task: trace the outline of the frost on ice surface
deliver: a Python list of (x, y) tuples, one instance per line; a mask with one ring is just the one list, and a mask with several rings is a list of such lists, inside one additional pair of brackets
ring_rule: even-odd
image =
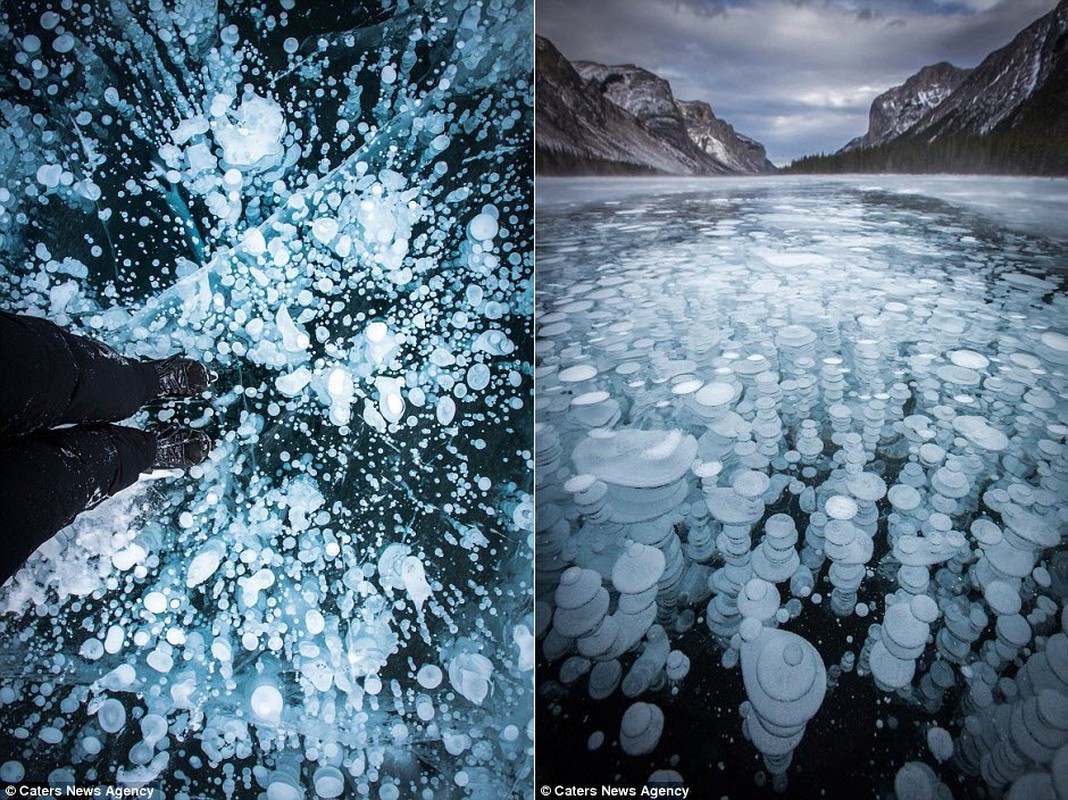
[(57, 4), (29, 1), (0, 20), (0, 44), (12, 69), (0, 109), (1, 302), (6, 309), (44, 315), (133, 356), (156, 358), (180, 351), (202, 359), (221, 374), (212, 399), (152, 406), (133, 422), (174, 421), (206, 429), (217, 442), (208, 461), (183, 475), (163, 473), (100, 505), (44, 546), (0, 592), (0, 779), (155, 786), (165, 797), (504, 797), (529, 792), (532, 726), (531, 490), (530, 246), (531, 4), (520, 0), (332, 4), (216, 2)]
[[(866, 179), (753, 181), (565, 180), (539, 184), (536, 448), (536, 629), (540, 714), (554, 718), (554, 733), (539, 742), (539, 780), (566, 781), (568, 753), (583, 752), (583, 778), (637, 785), (667, 780), (729, 796), (1021, 797), (1068, 784), (1068, 563), (1063, 549), (1068, 526), (1068, 310), (1065, 245), (931, 198), (871, 187)], [(989, 197), (1000, 186), (962, 183)]]

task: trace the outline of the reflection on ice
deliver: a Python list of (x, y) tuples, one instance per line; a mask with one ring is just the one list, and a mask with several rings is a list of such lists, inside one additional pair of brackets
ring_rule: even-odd
[[(847, 737), (873, 737), (855, 726), (851, 702), (861, 677), (917, 722), (922, 742), (911, 749), (905, 730), (890, 757), (894, 769), (876, 777), (903, 798), (938, 796), (951, 769), (998, 791), (1067, 779), (1052, 766), (1068, 751), (1068, 717), (1034, 710), (1068, 703), (1065, 597), (1068, 564), (1056, 552), (1068, 525), (1068, 401), (1063, 250), (1045, 240), (1026, 238), (930, 199), (872, 186), (791, 179), (666, 184), (640, 180), (547, 182), (540, 187), (537, 326), (537, 583), (539, 647), (548, 673), (570, 688), (551, 708), (575, 721), (588, 697), (611, 705), (597, 715), (619, 718), (618, 746), (648, 768), (674, 766), (692, 786), (716, 777), (686, 730), (673, 732), (672, 719), (704, 701), (717, 747), (727, 747), (741, 731), (761, 755), (772, 788), (831, 775), (822, 764), (791, 765), (807, 729), (842, 730)], [(741, 725), (719, 715), (708, 687), (737, 686), (741, 666)], [(908, 758), (922, 747), (942, 771)]]
[(0, 779), (154, 785), (167, 797), (503, 797), (529, 782), (532, 728), (532, 621), (527, 573), (531, 530), (528, 332), (531, 275), (529, 2), (322, 4), (278, 3), (86, 4), (19, 3), (4, 14), (0, 40), (15, 83), (0, 104), (0, 222), (3, 307), (43, 314), (141, 358), (184, 351), (211, 364), (222, 375), (212, 401), (155, 408), (137, 422), (173, 419), (209, 430), (218, 443), (209, 460), (185, 476), (161, 476), (103, 504), (45, 546), (3, 591), (0, 627)]

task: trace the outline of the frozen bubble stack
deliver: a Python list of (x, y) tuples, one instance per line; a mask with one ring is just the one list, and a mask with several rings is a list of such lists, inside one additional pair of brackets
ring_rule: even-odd
[(665, 670), (670, 653), (670, 642), (664, 629), (658, 625), (654, 625), (648, 631), (641, 651), (622, 681), (621, 690), (624, 695), (631, 698), (639, 696), (660, 682), (666, 674)]
[(1049, 774), (1055, 753), (1068, 743), (1068, 696), (1045, 688), (1035, 696), (996, 705), (968, 718), (964, 732), (956, 743), (958, 765), (966, 772), (979, 775), (988, 786), (1001, 790), (1032, 771)]
[(819, 709), (826, 692), (826, 668), (816, 649), (801, 637), (785, 631), (762, 628), (755, 631), (747, 630), (741, 652), (742, 671), (747, 697), (742, 709), (744, 733), (762, 754), (765, 764), (780, 790), (786, 786), (786, 773), (791, 761), (793, 751), (803, 736), (806, 725)]
[(785, 514), (776, 514), (769, 517), (764, 527), (765, 534), (759, 546), (751, 552), (751, 563), (754, 574), (758, 577), (773, 584), (777, 584), (790, 580), (800, 567), (800, 557), (795, 547), (798, 537), (793, 519)]
[(663, 712), (655, 705), (643, 702), (637, 702), (630, 706), (624, 714), (621, 722), (620, 737), (620, 747), (626, 755), (633, 756), (645, 755), (653, 751), (658, 743), (663, 730), (664, 720)]
[(934, 713), (941, 708), (945, 693), (956, 686), (957, 678), (950, 661), (946, 660), (937, 660), (932, 664), (930, 669), (921, 676), (918, 689), (925, 707), (929, 712)]
[(571, 567), (562, 574), (555, 593), (555, 611), (553, 615), (553, 630), (563, 639), (577, 639), (591, 634), (599, 627), (609, 608), (609, 593), (601, 584), (601, 575), (593, 570), (586, 570), (579, 567)]
[(688, 491), (686, 477), (697, 450), (696, 440), (677, 431), (643, 431), (631, 430), (607, 431), (602, 429), (587, 436), (574, 451), (573, 459), (579, 473), (594, 475), (603, 486), (604, 518), (616, 530), (621, 541), (628, 540), (656, 548), (661, 552), (664, 564), (657, 586), (657, 601), (664, 615), (674, 615), (678, 600), (678, 591), (686, 564), (681, 541), (673, 526)]
[(936, 635), (936, 646), (941, 657), (952, 663), (967, 664), (973, 659), (973, 647), (989, 624), (989, 618), (979, 603), (969, 602), (966, 598), (957, 597), (943, 604), (944, 623)]
[(710, 514), (723, 526), (716, 543), (725, 565), (714, 572), (711, 579), (714, 595), (707, 608), (707, 622), (710, 632), (720, 640), (729, 640), (737, 631), (741, 618), (737, 605), (737, 596), (753, 574), (751, 562), (751, 530), (764, 514), (763, 494), (768, 489), (769, 480), (763, 473), (751, 470), (738, 470), (729, 487), (715, 487), (704, 491)]
[(905, 764), (898, 770), (894, 778), (894, 795), (897, 800), (950, 800), (953, 796), (948, 786), (938, 779), (937, 775), (931, 767), (922, 762), (912, 761)]
[(931, 625), (940, 616), (936, 602), (927, 595), (906, 596), (889, 604), (880, 627), (881, 634), (871, 649), (869, 658), (870, 670), (877, 685), (885, 691), (899, 691), (911, 685), (916, 669), (916, 661), (924, 652)]
[(824, 549), (832, 564), (829, 571), (829, 578), (834, 587), (832, 594), (832, 607), (838, 615), (850, 615), (856, 606), (857, 591), (864, 577), (865, 567), (873, 552), (873, 542), (871, 536), (852, 523), (858, 512), (858, 504), (849, 497), (837, 495), (826, 500), (825, 512), (829, 519), (824, 529)]

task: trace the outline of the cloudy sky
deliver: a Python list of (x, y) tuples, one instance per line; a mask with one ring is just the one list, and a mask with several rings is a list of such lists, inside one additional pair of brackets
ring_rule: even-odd
[(1009, 42), (1017, 32), (1056, 6), (1056, 0), (537, 0), (536, 31), (552, 40), (566, 57), (612, 64), (634, 63), (668, 79), (677, 98), (709, 100), (717, 115), (766, 146), (769, 157), (780, 166), (804, 154), (834, 151), (867, 129), (867, 111), (874, 96), (900, 83), (923, 66), (945, 60), (963, 68), (977, 65), (987, 53)]

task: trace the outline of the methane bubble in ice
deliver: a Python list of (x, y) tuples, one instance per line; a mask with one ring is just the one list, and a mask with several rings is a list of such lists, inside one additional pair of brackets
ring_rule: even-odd
[(643, 755), (650, 752), (656, 747), (663, 728), (664, 718), (662, 711), (655, 705), (642, 702), (637, 702), (630, 706), (622, 717), (620, 736), (620, 745), (624, 753), (631, 756)]
[[(584, 774), (603, 783), (675, 769), (689, 786), (715, 785), (717, 794), (744, 796), (765, 790), (817, 797), (850, 785), (850, 796), (918, 798), (1053, 796), (1068, 785), (1068, 594), (1068, 333), (1064, 243), (1019, 232), (924, 195), (923, 185), (769, 179), (754, 183), (724, 178), (711, 184), (676, 181), (546, 181), (539, 194), (539, 279), (536, 300), (536, 636), (543, 718), (554, 732), (541, 754), (547, 784), (565, 776), (555, 762), (599, 731), (605, 746), (584, 750)], [(978, 181), (966, 185), (980, 194), (995, 184)]]
[[(151, 787), (173, 798), (504, 797), (531, 791), (534, 622), (529, 566), (534, 542), (531, 343), (532, 285), (531, 133), (533, 104), (529, 0), (321, 3), (188, 1), (78, 3), (25, 0), (0, 11), (0, 38), (9, 68), (0, 108), (0, 307), (44, 316), (141, 359), (188, 352), (221, 374), (211, 399), (150, 405), (131, 424), (175, 422), (207, 430), (217, 443), (208, 461), (182, 475), (161, 474), (102, 504), (41, 548), (0, 593), (0, 780)], [(617, 647), (621, 656), (653, 624), (644, 608)], [(596, 623), (592, 609), (577, 608), (569, 631)]]
[(785, 774), (791, 762), (793, 750), (801, 740), (807, 723), (818, 711), (827, 690), (827, 675), (825, 667), (816, 649), (801, 637), (785, 631), (762, 628), (748, 636), (744, 634), (741, 656), (742, 670), (747, 699), (742, 708), (744, 732), (762, 754), (766, 767), (776, 781), (785, 786)]

